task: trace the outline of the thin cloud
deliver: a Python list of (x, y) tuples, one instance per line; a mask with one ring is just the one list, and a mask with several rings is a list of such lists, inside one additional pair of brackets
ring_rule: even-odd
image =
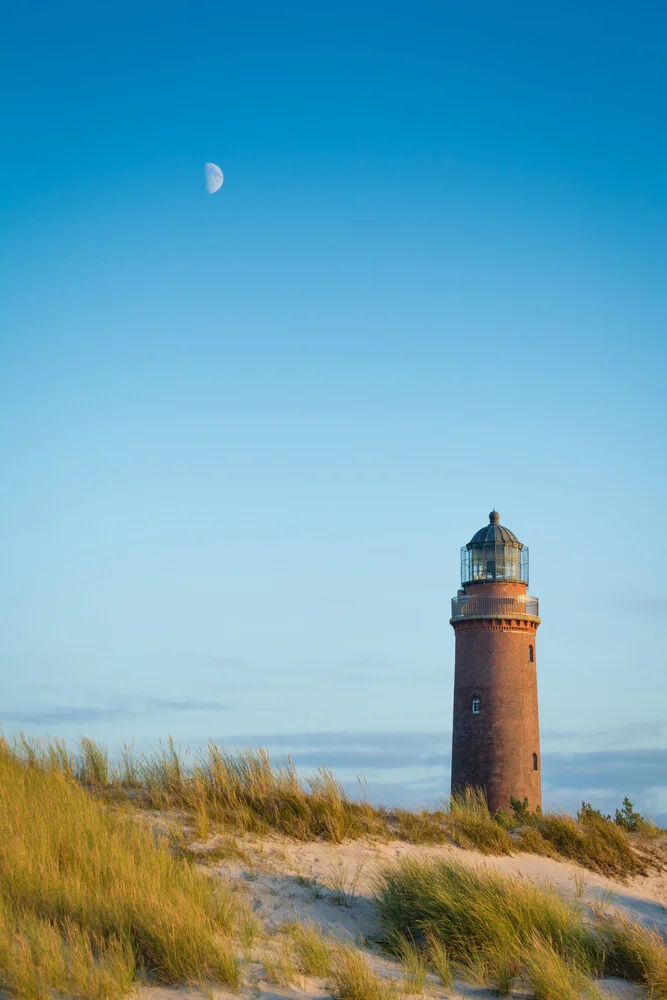
[(630, 599), (629, 604), (639, 610), (645, 613), (660, 616), (667, 616), (667, 599), (653, 598)]
[(667, 748), (647, 749), (606, 750), (568, 754), (554, 753), (543, 754), (544, 782), (546, 788), (566, 788), (571, 790), (598, 787), (619, 789), (624, 795), (631, 791), (636, 794), (657, 786), (667, 786)]
[(0, 723), (11, 722), (26, 725), (53, 725), (78, 723), (85, 724), (129, 718), (135, 713), (127, 709), (119, 707), (112, 708), (69, 706), (59, 706), (39, 711), (20, 710), (7, 710), (0, 712)]
[(124, 720), (152, 715), (167, 714), (175, 712), (210, 712), (230, 710), (230, 706), (217, 701), (183, 698), (162, 698), (147, 696), (129, 700), (124, 700), (103, 705), (79, 706), (52, 706), (39, 710), (17, 709), (0, 711), (0, 723), (10, 723), (22, 725), (39, 725), (52, 726), (72, 724), (89, 725), (101, 722)]

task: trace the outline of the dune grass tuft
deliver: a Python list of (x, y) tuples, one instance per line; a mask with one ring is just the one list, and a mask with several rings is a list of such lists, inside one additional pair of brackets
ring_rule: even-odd
[(430, 965), (437, 976), (441, 985), (445, 988), (449, 988), (453, 986), (454, 982), (454, 967), (448, 950), (444, 942), (439, 937), (432, 934), (426, 933), (424, 939), (427, 957)]
[(330, 977), (328, 987), (335, 1000), (395, 1000), (396, 989), (394, 984), (381, 979), (371, 968), (362, 954), (350, 947), (342, 947), (335, 950), (332, 956)]
[[(613, 877), (627, 878), (634, 875), (647, 874), (647, 864), (633, 848), (627, 835), (621, 827), (599, 815), (590, 812), (582, 814), (578, 821), (568, 815), (550, 814), (535, 817), (535, 827), (542, 839), (560, 856), (574, 861), (596, 872)], [(531, 843), (524, 838), (523, 844)]]
[(391, 818), (394, 836), (413, 844), (445, 843), (449, 840), (449, 836), (446, 822), (447, 817), (444, 811), (429, 812), (423, 811), (415, 812), (403, 809), (394, 809)]
[(493, 988), (498, 995), (509, 995), (516, 981), (526, 975), (538, 1000), (573, 1000), (581, 993), (598, 996), (594, 978), (603, 975), (617, 975), (647, 987), (655, 1000), (667, 1000), (667, 941), (656, 929), (651, 929), (597, 907), (591, 920), (580, 903), (563, 900), (554, 891), (517, 878), (510, 878), (485, 869), (471, 869), (449, 860), (404, 858), (382, 868), (375, 879), (375, 896), (390, 951), (394, 940), (402, 936), (418, 943), (446, 986), (452, 982), (453, 971), (475, 985)]
[(290, 942), (300, 972), (305, 975), (323, 979), (329, 975), (331, 970), (331, 947), (324, 936), (321, 927), (312, 923), (289, 923), (284, 926), (283, 930)]
[(580, 1000), (582, 995), (594, 996), (599, 994), (593, 981), (577, 966), (576, 962), (566, 958), (551, 942), (535, 935), (525, 953), (525, 961), (529, 983), (536, 1000)]
[(579, 963), (592, 971), (602, 965), (602, 948), (577, 907), (563, 900), (554, 892), (517, 879), (510, 879), (489, 870), (468, 868), (460, 864), (442, 859), (424, 860), (403, 858), (381, 870), (376, 877), (375, 896), (383, 929), (389, 940), (396, 933), (426, 941), (441, 940), (452, 961), (465, 963), (483, 953), (491, 959), (500, 952), (522, 952), (535, 933), (552, 942), (565, 954), (577, 954)]
[(610, 971), (625, 978), (639, 983), (649, 988), (650, 996), (656, 1000), (667, 1000), (667, 941), (655, 928), (648, 928), (620, 915), (611, 915), (598, 908), (595, 913), (597, 930), (608, 952)]
[(392, 952), (401, 962), (403, 969), (403, 988), (406, 995), (423, 993), (428, 971), (428, 961), (423, 949), (419, 949), (412, 939), (400, 934), (395, 934), (390, 943)]
[(229, 894), (186, 863), (172, 858), (166, 843), (156, 842), (150, 831), (135, 820), (91, 798), (74, 782), (69, 762), (55, 754), (48, 762), (17, 757), (0, 739), (0, 945), (0, 983), (18, 997), (42, 996), (50, 987), (83, 995), (79, 984), (91, 977), (100, 996), (121, 996), (130, 980), (142, 976), (163, 983), (210, 979), (237, 988), (239, 971), (232, 940), (238, 907)]
[(447, 826), (450, 836), (458, 846), (476, 849), (486, 854), (498, 855), (511, 854), (515, 847), (507, 832), (490, 814), (484, 793), (480, 789), (467, 788), (464, 792), (452, 795), (445, 811)]

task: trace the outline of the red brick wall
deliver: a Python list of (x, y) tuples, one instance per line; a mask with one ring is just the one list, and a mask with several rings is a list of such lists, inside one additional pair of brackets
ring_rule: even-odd
[[(501, 808), (508, 810), (511, 795), (523, 800), (527, 796), (531, 810), (541, 804), (541, 772), (536, 671), (537, 659), (535, 636), (538, 623), (508, 618), (471, 619), (454, 622), (456, 637), (452, 761), (452, 791), (462, 790), (467, 785), (484, 788), (491, 812)], [(490, 595), (506, 596), (527, 591), (524, 584), (483, 583), (468, 585), (465, 593), (483, 592)], [(473, 697), (480, 697), (480, 712), (476, 716), (472, 711)], [(538, 756), (538, 771), (533, 770), (533, 753)], [(529, 645), (534, 649), (533, 663), (529, 657)]]

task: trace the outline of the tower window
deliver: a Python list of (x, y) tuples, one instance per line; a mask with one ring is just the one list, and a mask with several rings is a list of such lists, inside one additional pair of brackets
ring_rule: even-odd
[(532, 757), (533, 759), (533, 771), (537, 771), (538, 769), (538, 757), (537, 753), (533, 753)]
[(480, 698), (476, 695), (472, 700), (472, 714), (480, 714)]
[(528, 648), (528, 657), (530, 663), (534, 662), (534, 647), (531, 643)]

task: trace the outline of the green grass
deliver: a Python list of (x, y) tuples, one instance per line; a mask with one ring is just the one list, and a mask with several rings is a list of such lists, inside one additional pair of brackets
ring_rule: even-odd
[(431, 967), (436, 974), (441, 985), (445, 988), (451, 988), (454, 984), (454, 967), (448, 949), (440, 937), (427, 933), (424, 936), (425, 949), (428, 961)]
[(500, 995), (509, 995), (516, 981), (527, 976), (537, 997), (543, 1000), (569, 1000), (581, 992), (596, 993), (593, 978), (604, 974), (618, 975), (648, 987), (656, 1000), (667, 1000), (667, 944), (657, 930), (650, 930), (621, 917), (596, 910), (595, 919), (587, 918), (581, 905), (561, 899), (556, 892), (517, 878), (508, 878), (486, 869), (472, 869), (448, 860), (403, 859), (382, 868), (376, 877), (374, 892), (388, 949), (396, 953), (396, 940), (415, 941), (438, 973), (444, 986), (451, 984), (453, 972), (475, 985), (493, 988)]
[(491, 871), (474, 869), (444, 859), (426, 860), (404, 858), (382, 869), (376, 879), (375, 896), (383, 929), (389, 939), (396, 934), (443, 941), (453, 962), (465, 962), (479, 954), (494, 952), (500, 947), (506, 950), (525, 947), (535, 932), (550, 940), (565, 953), (576, 952), (589, 968), (600, 967), (602, 949), (586, 924), (579, 909), (560, 898), (555, 892), (539, 888), (528, 882), (507, 878)]
[(582, 995), (595, 996), (599, 994), (595, 984), (577, 965), (575, 961), (567, 958), (549, 941), (536, 934), (525, 953), (525, 963), (528, 981), (536, 1000), (580, 1000)]
[[(239, 973), (233, 940), (240, 908), (226, 892), (187, 863), (173, 858), (165, 842), (157, 842), (150, 831), (136, 819), (93, 799), (75, 783), (60, 746), (48, 760), (20, 759), (0, 740), (0, 984), (21, 999), (46, 996), (50, 987), (79, 996), (121, 997), (135, 978), (167, 983), (213, 980), (237, 988)], [(98, 763), (87, 758), (93, 774)]]
[(596, 910), (596, 928), (609, 955), (608, 965), (611, 972), (649, 987), (650, 995), (655, 1000), (667, 1000), (667, 946), (664, 938), (655, 928), (650, 929), (621, 916), (612, 916), (600, 910)]

